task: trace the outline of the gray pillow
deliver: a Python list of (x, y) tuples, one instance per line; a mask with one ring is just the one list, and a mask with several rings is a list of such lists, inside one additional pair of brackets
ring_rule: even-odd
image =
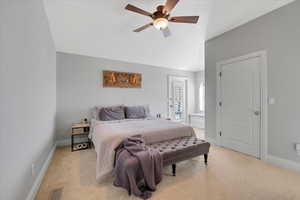
[(142, 105), (142, 107), (144, 107), (146, 115), (146, 117), (151, 117), (150, 112), (150, 110), (149, 105)]
[(124, 105), (122, 104), (116, 104), (114, 105), (103, 105), (95, 106), (90, 110), (91, 112), (90, 111), (91, 118), (96, 120), (100, 120), (99, 115), (101, 109), (105, 107), (113, 107), (122, 106), (124, 109)]
[(122, 106), (113, 106), (109, 107), (104, 107), (100, 109), (99, 115), (99, 119), (102, 121), (108, 121), (117, 120), (121, 120), (125, 119), (124, 107)]
[(129, 107), (125, 107), (125, 114), (127, 119), (142, 119), (147, 117), (147, 114), (144, 106), (133, 106)]

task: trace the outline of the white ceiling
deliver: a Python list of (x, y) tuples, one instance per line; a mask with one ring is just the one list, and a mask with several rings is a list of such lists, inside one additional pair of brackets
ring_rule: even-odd
[(198, 71), (204, 69), (204, 46), (205, 40), (214, 37), (292, 1), (293, 0), (196, 0), (180, 1), (171, 14), (174, 16), (187, 15), (199, 15), (200, 19), (198, 25), (190, 24), (179, 24), (171, 23), (169, 26), (172, 32), (172, 36), (168, 38), (164, 38), (161, 33), (152, 27), (140, 33), (134, 33), (132, 30), (151, 21), (151, 19), (144, 16), (127, 11), (123, 8), (130, 3), (148, 11), (152, 12), (157, 5), (164, 4), (164, 0), (145, 1), (143, 0), (44, 0), (47, 14), (49, 18), (50, 26), (54, 39), (57, 51), (124, 61), (177, 69), (193, 71)]

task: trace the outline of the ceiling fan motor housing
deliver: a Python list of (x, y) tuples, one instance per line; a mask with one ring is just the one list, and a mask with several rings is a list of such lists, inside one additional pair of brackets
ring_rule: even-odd
[(157, 6), (156, 10), (157, 8), (157, 11), (163, 12), (164, 8), (164, 5), (160, 5), (158, 6)]
[(168, 19), (169, 15), (170, 14), (163, 13), (164, 6), (162, 5), (160, 5), (157, 7), (157, 11), (153, 13), (151, 17), (152, 17), (153, 20), (160, 18), (164, 18)]

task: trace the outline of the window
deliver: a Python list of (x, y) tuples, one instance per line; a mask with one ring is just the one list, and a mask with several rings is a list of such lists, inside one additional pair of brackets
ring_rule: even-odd
[(199, 108), (200, 112), (204, 112), (205, 108), (205, 87), (203, 82), (202, 82), (199, 87)]

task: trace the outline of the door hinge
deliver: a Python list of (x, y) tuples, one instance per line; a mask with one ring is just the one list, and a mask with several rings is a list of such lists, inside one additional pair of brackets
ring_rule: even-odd
[(220, 100), (219, 104), (220, 108), (222, 106), (222, 102)]
[(222, 77), (222, 72), (219, 72), (219, 77)]
[(222, 132), (220, 130), (219, 135), (222, 136)]

